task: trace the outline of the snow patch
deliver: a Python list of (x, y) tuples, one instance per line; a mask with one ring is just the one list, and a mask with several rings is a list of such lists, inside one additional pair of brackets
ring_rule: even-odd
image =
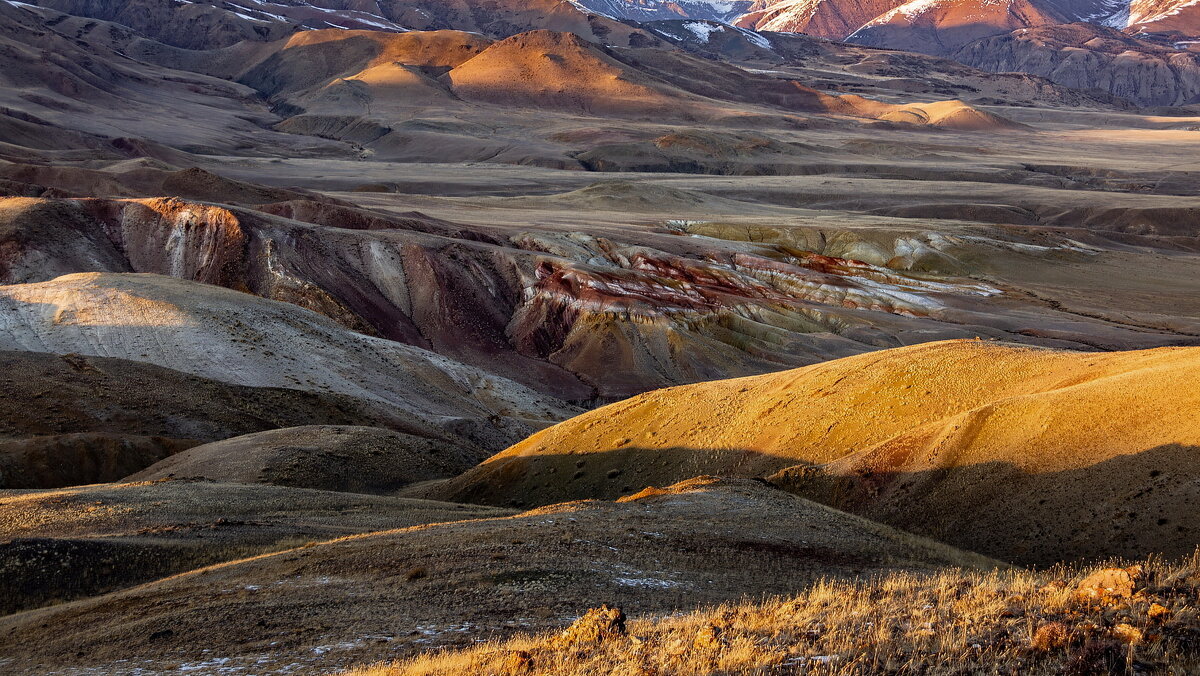
[(708, 43), (712, 34), (724, 32), (724, 28), (719, 25), (707, 22), (699, 21), (687, 22), (683, 24), (683, 27), (690, 32), (702, 43)]

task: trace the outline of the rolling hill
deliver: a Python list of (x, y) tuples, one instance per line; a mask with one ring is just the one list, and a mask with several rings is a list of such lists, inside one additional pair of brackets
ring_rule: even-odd
[[(756, 481), (704, 477), (616, 502), (585, 501), (547, 507), (510, 516), (460, 512), (471, 520), (392, 529), (334, 540), (201, 569), (121, 591), (0, 618), (0, 631), (10, 668), (61, 664), (104, 665), (136, 648), (138, 667), (155, 670), (169, 664), (204, 664), (219, 654), (224, 668), (328, 670), (346, 662), (388, 659), (434, 648), (472, 643), (477, 635), (501, 636), (569, 624), (596, 597), (623, 605), (630, 613), (667, 613), (706, 604), (802, 589), (817, 580), (900, 570), (930, 572), (945, 566), (988, 571), (998, 563), (800, 499)], [(447, 510), (440, 503), (411, 504), (407, 516), (398, 500), (357, 497), (364, 509), (342, 528), (353, 528), (356, 521), (417, 518)], [(114, 487), (129, 500), (178, 490), (171, 481), (159, 488)], [(113, 603), (127, 610), (127, 620), (115, 625), (111, 621)], [(314, 507), (323, 501), (351, 499), (344, 494), (313, 495)], [(286, 498), (281, 489), (266, 487), (259, 500)], [(283, 523), (312, 521), (303, 512)], [(70, 520), (54, 518), (56, 528), (70, 525)], [(148, 514), (141, 520), (172, 521)], [(62, 658), (68, 644), (72, 658)]]
[(1089, 354), (1017, 347), (983, 341), (929, 343), (842, 359), (794, 371), (659, 390), (602, 408), (540, 432), (457, 478), (424, 490), (441, 499), (501, 505), (543, 504), (578, 498), (609, 498), (701, 473), (770, 477), (772, 482), (823, 502), (1005, 560), (1027, 563), (1133, 555), (1147, 550), (1182, 556), (1194, 548), (1196, 521), (1190, 518), (1200, 430), (1193, 415), (1200, 391), (1191, 386), (1200, 363), (1196, 348)]

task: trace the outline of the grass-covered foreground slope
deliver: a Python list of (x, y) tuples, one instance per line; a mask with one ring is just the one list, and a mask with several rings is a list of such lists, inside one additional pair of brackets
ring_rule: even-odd
[(1195, 673), (1200, 664), (1196, 641), (1198, 575), (1196, 558), (1178, 566), (1156, 562), (1128, 568), (1056, 568), (1045, 572), (1009, 571), (987, 573), (952, 571), (931, 575), (901, 573), (849, 582), (831, 581), (815, 585), (798, 596), (708, 608), (683, 615), (632, 620), (622, 630), (613, 613), (593, 612), (564, 633), (529, 636), (452, 652), (427, 654), (408, 661), (364, 667), (348, 672), (348, 676), (427, 676), (474, 673), (508, 676), (618, 674), (1030, 674)]
[[(0, 642), (9, 670), (42, 672), (69, 665), (104, 670), (121, 660), (122, 668), (159, 672), (180, 664), (202, 664), (219, 654), (225, 667), (259, 673), (289, 670), (318, 674), (355, 664), (405, 657), (441, 647), (463, 647), (481, 638), (563, 628), (589, 607), (603, 601), (619, 604), (632, 614), (669, 613), (752, 598), (795, 594), (824, 578), (850, 579), (898, 571), (934, 573), (949, 568), (992, 569), (999, 563), (819, 505), (749, 479), (731, 480), (703, 477), (615, 502), (585, 501), (545, 507), (518, 514), (375, 496), (355, 496), (270, 486), (167, 482), (152, 491), (132, 485), (103, 492), (135, 493), (116, 508), (139, 509), (137, 497), (241, 500), (262, 513), (237, 520), (266, 522), (260, 527), (220, 524), (215, 530), (233, 544), (252, 545), (254, 532), (268, 530), (315, 540), (362, 525), (378, 530), (204, 568), (103, 595), (0, 617)], [(110, 507), (99, 512), (107, 525), (91, 527), (84, 517), (65, 515), (54, 528), (66, 534), (128, 532), (127, 522)], [(207, 530), (177, 526), (155, 538), (124, 537), (131, 545), (157, 542), (198, 549)], [(311, 513), (271, 517), (289, 500), (312, 504)], [(180, 524), (143, 514), (135, 522)], [(193, 520), (212, 523), (211, 512), (203, 512)], [(413, 526), (427, 516), (447, 521)]]

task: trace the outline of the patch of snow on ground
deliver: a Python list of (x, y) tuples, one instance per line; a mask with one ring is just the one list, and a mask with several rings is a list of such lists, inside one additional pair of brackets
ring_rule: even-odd
[(771, 42), (765, 37), (759, 33), (748, 29), (737, 27), (732, 27), (737, 31), (743, 35), (749, 41), (759, 47), (765, 49), (772, 49)]
[(693, 34), (700, 42), (705, 43), (709, 42), (710, 38), (713, 33), (719, 33), (724, 31), (724, 27), (720, 25), (702, 21), (684, 22), (683, 27)]
[(612, 579), (614, 583), (621, 586), (648, 588), (669, 589), (679, 587), (685, 584), (677, 581), (646, 577), (640, 578), (622, 577)]

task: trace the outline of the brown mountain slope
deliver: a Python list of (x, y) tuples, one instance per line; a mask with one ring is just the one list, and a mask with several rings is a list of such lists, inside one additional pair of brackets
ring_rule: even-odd
[(473, 57), (493, 42), (479, 35), (458, 31), (413, 32), (397, 34), (365, 31), (316, 30), (299, 33), (273, 46), (276, 51), (241, 74), (238, 80), (270, 95), (295, 92), (326, 84), (332, 79), (341, 78), (362, 80), (364, 71), (390, 65), (422, 69), (435, 77)]
[(594, 114), (645, 114), (689, 97), (633, 70), (607, 54), (600, 48), (571, 33), (533, 31), (512, 37), (495, 44), (449, 72), (447, 78), (454, 91), (464, 99), (518, 107), (564, 109)]
[(1090, 24), (1077, 23), (1067, 25), (1032, 28), (985, 39), (966, 45), (953, 56), (968, 65), (990, 71), (1020, 71), (1042, 76), (1062, 85), (1084, 89), (1101, 89), (1144, 106), (1166, 106), (1192, 104), (1200, 100), (1200, 54), (1129, 36), (1117, 30)]
[[(1128, 16), (1124, 18), (1122, 28), (1130, 34), (1157, 34), (1161, 37), (1186, 40), (1200, 36), (1200, 8), (1188, 0), (1130, 0), (1128, 7)], [(1188, 47), (1195, 42), (1185, 42)]]
[(436, 436), (466, 438), (468, 446), (501, 447), (548, 423), (578, 411), (553, 398), (425, 350), (352, 332), (325, 317), (299, 307), (209, 285), (150, 274), (87, 273), (63, 276), (51, 282), (0, 286), (0, 349), (21, 349), (118, 357), (151, 363), (197, 375), (255, 387), (286, 387), (362, 398), (405, 413)]
[(415, 30), (430, 30), (447, 29), (478, 32), (494, 38), (507, 38), (519, 33), (536, 30), (546, 30), (573, 33), (598, 44), (626, 46), (650, 46), (663, 43), (660, 39), (630, 25), (602, 16), (583, 11), (573, 3), (557, 0), (388, 0), (383, 8), (390, 19)]
[(128, 481), (146, 481), (167, 478), (201, 478), (218, 482), (258, 483), (333, 491), (386, 494), (410, 483), (452, 476), (469, 467), (470, 451), (456, 444), (385, 429), (368, 427), (307, 425), (260, 432), (206, 444), (173, 455), (124, 479)]
[(1076, 16), (1045, 0), (1002, 0), (998, 2), (980, 2), (976, 0), (912, 0), (875, 18), (845, 38), (849, 42), (871, 46), (949, 56), (963, 46), (979, 39), (1009, 32), (1017, 29), (1066, 23), (1077, 20)]
[(1200, 442), (1200, 425), (1194, 415), (1200, 396), (1193, 384), (1200, 371), (1200, 349), (1184, 348), (1100, 354), (1062, 352), (960, 340), (889, 350), (776, 374), (654, 391), (583, 415), (535, 435), (428, 493), (445, 499), (500, 504), (539, 504), (580, 497), (609, 497), (701, 472), (761, 476), (795, 465), (776, 479), (807, 495), (1004, 559), (1033, 562), (1161, 551), (1172, 555), (1190, 552), (1200, 539), (1200, 524), (1189, 507), (1200, 470), (1195, 454)]
[(216, 563), (353, 534), (471, 518), (503, 516), (508, 512), (491, 508), (273, 486), (252, 486), (204, 481), (157, 481), (88, 486), (45, 491), (0, 491), (0, 566), (6, 571), (0, 582), (0, 614), (96, 595)]
[[(70, 667), (103, 669), (135, 652), (138, 667), (154, 670), (167, 664), (194, 663), (220, 654), (225, 667), (244, 664), (258, 672), (291, 666), (326, 673), (362, 661), (392, 658), (442, 646), (470, 644), (484, 637), (566, 625), (599, 598), (619, 604), (630, 614), (658, 613), (802, 589), (819, 579), (897, 570), (928, 571), (947, 566), (990, 568), (994, 562), (812, 503), (750, 480), (720, 480), (707, 477), (616, 503), (592, 501), (552, 506), (512, 516), (415, 527), (347, 538), (209, 568), (112, 594), (0, 618), (0, 646), (13, 669)], [(120, 608), (124, 622), (112, 623), (115, 608)]]
[[(277, 129), (354, 140), (379, 153), (398, 144), (411, 145), (423, 129), (412, 119), (427, 115), (433, 131), (438, 120), (449, 129), (471, 129), (458, 118), (477, 118), (481, 111), (463, 103), (484, 104), (507, 117), (516, 108), (623, 118), (667, 117), (692, 120), (737, 119), (748, 105), (765, 107), (764, 114), (813, 113), (878, 118), (889, 105), (825, 94), (791, 79), (783, 79), (669, 49), (610, 48), (593, 43), (571, 32), (527, 31), (495, 43), (473, 34), (455, 31), (415, 32), (398, 35), (351, 31), (309, 31), (277, 45), (278, 51), (244, 72), (238, 80), (283, 103), (294, 114)], [(936, 120), (911, 119), (909, 123), (940, 126)]]
[[(346, 425), (372, 425), (420, 435), (432, 434), (431, 430), (390, 407), (343, 395), (304, 392), (296, 389), (243, 387), (139, 362), (101, 357), (10, 351), (0, 353), (0, 475), (0, 488), (24, 488), (64, 486), (116, 480), (189, 446), (275, 428), (311, 424)], [(455, 448), (464, 448), (461, 440), (455, 438)]]
[(296, 30), (296, 26), (286, 21), (256, 20), (245, 14), (200, 2), (175, 3), (156, 0), (137, 0), (117, 2), (108, 2), (104, 0), (36, 0), (38, 5), (66, 13), (119, 23), (130, 27), (161, 43), (189, 49), (204, 49), (227, 46), (242, 41), (262, 41), (278, 39)]
[[(159, 141), (175, 147), (203, 152), (247, 150), (253, 147), (329, 147), (330, 143), (311, 139), (300, 145), (294, 137), (264, 129), (274, 118), (252, 88), (227, 80), (134, 59), (123, 52), (126, 46), (144, 41), (120, 25), (63, 15), (25, 4), (0, 3), (0, 45), (5, 57), (0, 77), (0, 107), (46, 123), (34, 138), (0, 137), (0, 141), (36, 148), (49, 145), (62, 144), (73, 136), (87, 135), (71, 145), (80, 149), (94, 149), (97, 141), (126, 137)], [(31, 161), (36, 154), (29, 153), (19, 161)]]
[(903, 3), (899, 0), (839, 0), (835, 2), (828, 0), (757, 0), (750, 10), (735, 21), (736, 25), (757, 30), (790, 33), (802, 33), (841, 41), (869, 22)]

